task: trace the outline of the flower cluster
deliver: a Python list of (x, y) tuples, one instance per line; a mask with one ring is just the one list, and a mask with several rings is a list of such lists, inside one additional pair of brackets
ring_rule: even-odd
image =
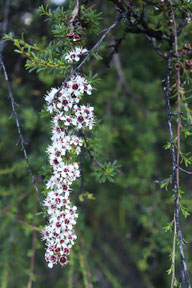
[[(92, 87), (85, 78), (79, 75), (75, 75), (66, 83), (57, 95), (56, 99), (53, 99), (58, 89), (54, 88), (44, 97), (47, 103), (47, 109), (50, 113), (52, 117), (52, 144), (47, 149), (50, 166), (52, 167), (52, 172), (50, 177), (46, 184), (48, 192), (46, 199), (44, 201), (44, 205), (47, 211), (49, 218), (48, 224), (43, 230), (43, 238), (46, 242), (46, 248), (45, 259), (48, 263), (48, 267), (52, 268), (54, 264), (59, 263), (63, 266), (68, 262), (68, 256), (73, 245), (77, 237), (73, 227), (76, 223), (78, 215), (76, 211), (77, 207), (72, 205), (69, 197), (72, 190), (71, 186), (73, 182), (77, 180), (80, 175), (79, 164), (71, 159), (80, 153), (83, 142), (81, 138), (77, 136), (79, 130), (86, 128), (92, 129), (94, 121), (93, 107), (80, 105), (80, 101), (83, 94), (87, 93), (89, 96), (92, 92)], [(79, 57), (87, 52), (87, 49), (77, 48), (69, 53), (65, 58), (70, 62), (74, 61), (79, 61)]]
[(57, 89), (56, 88), (52, 88), (52, 90), (46, 95), (45, 99), (47, 102), (48, 106), (47, 110), (51, 113), (55, 112), (56, 114), (57, 112), (56, 118), (60, 120), (60, 115), (62, 118), (63, 112), (63, 110), (70, 113), (74, 104), (78, 104), (83, 94), (86, 93), (91, 96), (92, 91), (92, 87), (87, 81), (85, 78), (80, 76), (81, 75), (76, 75), (66, 83), (62, 90), (57, 94), (59, 94), (56, 100), (56, 101), (53, 102), (54, 96), (57, 91)]

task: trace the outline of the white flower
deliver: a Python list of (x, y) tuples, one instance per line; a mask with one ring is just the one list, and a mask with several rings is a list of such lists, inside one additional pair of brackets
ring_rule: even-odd
[(51, 91), (46, 94), (45, 97), (46, 102), (49, 104), (53, 101), (54, 97), (54, 96), (58, 90), (59, 89), (53, 88), (52, 87)]
[(53, 263), (50, 262), (48, 265), (49, 268), (52, 268), (53, 267)]
[(84, 49), (79, 47), (79, 48), (77, 47), (76, 49), (69, 52), (65, 58), (67, 61), (68, 62), (78, 61), (77, 62), (80, 60), (80, 56), (85, 54), (87, 53), (87, 49)]

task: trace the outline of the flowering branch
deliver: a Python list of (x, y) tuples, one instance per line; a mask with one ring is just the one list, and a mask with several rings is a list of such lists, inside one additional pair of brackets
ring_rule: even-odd
[(62, 83), (60, 87), (56, 92), (50, 105), (53, 104), (53, 103), (58, 96), (63, 87), (67, 82), (70, 79), (77, 73), (79, 73), (79, 72), (83, 66), (86, 62), (90, 55), (98, 48), (109, 33), (120, 21), (122, 18), (121, 12), (120, 14), (118, 9), (117, 11), (116, 9), (116, 18), (113, 24), (107, 28), (105, 32), (96, 44), (89, 50), (87, 54), (81, 62), (71, 73)]
[[(170, 95), (171, 87), (171, 77), (172, 61), (178, 60), (191, 55), (192, 48), (188, 48), (186, 52), (179, 56), (177, 38), (180, 34), (188, 21), (181, 21), (177, 28), (176, 18), (174, 12), (175, 7), (173, 0), (167, 1), (160, 0), (161, 4), (151, 1), (145, 1), (138, 7), (133, 5), (132, 1), (126, 1), (110, 0), (115, 4), (116, 12), (115, 21), (107, 28), (101, 31), (103, 34), (96, 44), (88, 51), (84, 47), (77, 44), (81, 41), (81, 22), (79, 10), (79, 1), (77, 0), (76, 5), (72, 12), (72, 16), (68, 19), (61, 10), (57, 10), (61, 19), (57, 19), (56, 14), (41, 9), (44, 13), (60, 23), (64, 18), (68, 26), (56, 30), (57, 35), (62, 35), (64, 41), (62, 48), (65, 47), (67, 52), (66, 56), (61, 50), (58, 55), (64, 55), (58, 67), (51, 63), (46, 63), (43, 57), (32, 57), (30, 65), (43, 66), (43, 63), (50, 68), (62, 68), (66, 66), (67, 76), (61, 85), (59, 89), (54, 88), (47, 94), (45, 98), (47, 102), (47, 110), (50, 114), (52, 119), (52, 130), (51, 145), (47, 148), (47, 152), (51, 169), (51, 176), (46, 184), (47, 194), (43, 204), (46, 207), (48, 215), (48, 224), (43, 231), (43, 238), (46, 242), (46, 249), (45, 258), (48, 263), (48, 267), (52, 268), (54, 264), (59, 263), (63, 266), (68, 262), (68, 257), (77, 237), (74, 231), (74, 226), (78, 217), (76, 206), (72, 206), (70, 197), (72, 190), (72, 183), (81, 176), (81, 183), (80, 190), (83, 190), (84, 178), (82, 171), (83, 154), (81, 154), (79, 167), (79, 156), (84, 141), (87, 151), (91, 159), (107, 175), (99, 175), (100, 182), (105, 181), (106, 176), (110, 176), (111, 167), (105, 168), (94, 156), (91, 152), (84, 130), (87, 129), (91, 130), (94, 124), (94, 120), (93, 107), (81, 105), (83, 94), (87, 93), (89, 96), (92, 92), (92, 83), (82, 76), (82, 67), (95, 50), (97, 55), (97, 52), (99, 47), (114, 27), (116, 27), (123, 18), (125, 26), (123, 36), (116, 41), (114, 45), (108, 46), (113, 48), (110, 58), (114, 58), (117, 72), (121, 82), (125, 86), (125, 79), (117, 52), (119, 46), (127, 33), (144, 34), (151, 43), (155, 50), (161, 58), (167, 62), (167, 67), (165, 81), (165, 96), (170, 138), (170, 146), (172, 161), (172, 177), (163, 181), (153, 181), (162, 185), (172, 181), (174, 186), (174, 231), (172, 265), (172, 287), (176, 285), (175, 268), (176, 240), (178, 240), (182, 266), (183, 280), (187, 285), (190, 288), (190, 283), (189, 274), (184, 254), (183, 244), (187, 244), (182, 235), (179, 218), (179, 200), (179, 170), (186, 171), (178, 166), (182, 155), (180, 147), (181, 118), (184, 112), (181, 112), (181, 82), (180, 67), (176, 73), (176, 86), (178, 103), (176, 112), (171, 111)], [(169, 27), (152, 25), (147, 21), (146, 3), (152, 8), (157, 10), (167, 5), (168, 11), (163, 11), (162, 16), (165, 12), (165, 20), (172, 14), (172, 18), (165, 24), (173, 23), (173, 30)], [(20, 140), (25, 157), (28, 160), (20, 127), (15, 109), (15, 102), (13, 96), (10, 96), (13, 110), (13, 114), (16, 118), (17, 127), (19, 132)], [(173, 116), (178, 116), (177, 137), (177, 156), (175, 147), (176, 143), (173, 133), (172, 122)], [(27, 55), (25, 51), (21, 50), (22, 54), (30, 58), (32, 54)], [(162, 46), (169, 50), (163, 53)], [(187, 62), (189, 67), (191, 67), (191, 62)], [(29, 164), (27, 165), (32, 176)], [(74, 68), (76, 62), (80, 63)], [(37, 59), (43, 59), (42, 63)], [(5, 76), (7, 74), (4, 67)], [(79, 29), (76, 30), (76, 24)], [(79, 62), (82, 57), (83, 61)], [(30, 47), (23, 47), (26, 49)]]
[[(43, 239), (46, 240), (46, 247), (45, 259), (48, 263), (48, 267), (52, 268), (58, 261), (63, 267), (68, 261), (67, 257), (70, 253), (70, 249), (74, 244), (77, 237), (74, 231), (73, 227), (78, 216), (76, 212), (77, 206), (72, 206), (69, 196), (72, 190), (71, 185), (75, 181), (80, 177), (79, 165), (76, 161), (77, 156), (81, 151), (81, 147), (83, 143), (82, 139), (78, 136), (82, 130), (87, 128), (91, 130), (94, 123), (93, 107), (80, 105), (80, 101), (84, 93), (91, 95), (92, 91), (92, 87), (84, 77), (73, 73), (68, 82), (65, 82), (59, 92), (54, 88), (46, 95), (45, 99), (47, 102), (47, 109), (50, 113), (52, 117), (52, 145), (48, 147), (47, 152), (49, 156), (49, 162), (52, 168), (52, 174), (46, 185), (48, 192), (47, 196), (44, 202), (44, 206), (47, 207), (47, 211), (49, 216), (49, 224), (43, 229)], [(77, 46), (74, 50), (69, 51), (65, 58), (69, 62), (79, 61), (81, 56), (88, 51)], [(57, 93), (57, 98), (53, 101), (55, 97)], [(82, 157), (80, 161), (82, 162)], [(83, 182), (83, 174), (82, 179)]]

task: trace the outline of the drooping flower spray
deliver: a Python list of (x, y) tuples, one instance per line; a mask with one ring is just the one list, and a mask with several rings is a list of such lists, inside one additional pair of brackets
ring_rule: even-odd
[[(48, 192), (47, 196), (44, 202), (48, 215), (48, 224), (43, 230), (43, 238), (46, 242), (46, 246), (45, 259), (48, 263), (48, 267), (52, 268), (54, 264), (59, 263), (63, 266), (68, 262), (68, 257), (71, 248), (74, 244), (77, 237), (74, 231), (74, 227), (78, 216), (77, 211), (77, 207), (72, 205), (70, 198), (72, 191), (72, 183), (78, 179), (80, 172), (78, 163), (73, 161), (73, 155), (79, 155), (83, 142), (79, 136), (79, 131), (85, 128), (92, 129), (94, 121), (93, 107), (80, 105), (80, 99), (84, 93), (92, 94), (92, 87), (85, 78), (80, 75), (76, 74), (64, 85), (57, 98), (53, 101), (54, 96), (58, 89), (54, 88), (44, 97), (47, 103), (47, 109), (52, 116), (52, 143), (47, 149), (50, 164), (52, 168), (52, 174), (46, 185)], [(74, 50), (69, 52), (65, 58), (67, 62), (76, 62), (80, 60), (81, 55), (86, 54), (87, 50), (77, 46)]]

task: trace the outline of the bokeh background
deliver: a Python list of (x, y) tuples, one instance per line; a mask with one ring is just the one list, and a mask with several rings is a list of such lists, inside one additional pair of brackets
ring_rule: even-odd
[[(78, 240), (72, 251), (69, 265), (62, 269), (58, 267), (50, 270), (44, 260), (44, 244), (41, 240), (40, 227), (46, 224), (46, 220), (40, 213), (40, 208), (22, 152), (18, 143), (19, 139), (14, 118), (8, 120), (12, 112), (6, 84), (1, 70), (0, 77), (0, 147), (1, 151), (0, 186), (0, 287), (5, 288), (33, 287), (40, 288), (57, 287), (76, 288), (80, 287), (117, 288), (154, 288), (170, 287), (170, 277), (166, 271), (171, 267), (170, 256), (172, 248), (173, 234), (162, 229), (173, 219), (173, 192), (170, 184), (166, 191), (153, 181), (169, 178), (171, 174), (171, 162), (169, 150), (165, 150), (164, 146), (169, 140), (163, 87), (161, 82), (165, 74), (165, 66), (144, 35), (127, 34), (122, 42), (117, 54), (111, 55), (111, 43), (123, 34), (123, 27), (117, 27), (104, 41), (105, 49), (101, 51), (102, 60), (92, 59), (84, 69), (84, 73), (91, 71), (98, 74), (99, 81), (95, 86), (94, 95), (84, 100), (95, 107), (95, 114), (100, 123), (91, 135), (90, 143), (95, 157), (104, 162), (117, 160), (119, 167), (114, 182), (98, 183), (88, 155), (84, 150), (83, 172), (84, 176), (84, 186), (80, 188), (80, 181), (74, 186), (73, 201), (78, 206), (79, 218), (77, 226)], [(51, 87), (58, 87), (64, 79), (61, 74), (29, 73), (25, 69), (25, 59), (14, 52), (12, 43), (7, 42), (4, 51), (4, 61), (7, 68), (15, 100), (19, 105), (17, 109), (27, 147), (30, 162), (41, 190), (44, 172), (47, 162), (45, 150), (50, 141), (50, 119), (41, 117), (39, 113), (45, 104), (43, 96)], [(13, 32), (15, 37), (19, 37), (23, 32), (26, 40), (30, 43), (46, 41), (52, 39), (50, 24), (37, 10), (39, 5), (46, 4), (53, 8), (61, 5), (67, 8), (68, 1), (50, 1), (42, 0), (35, 1), (13, 0), (10, 7), (8, 32)], [(108, 1), (96, 1), (95, 8), (102, 12), (101, 31), (114, 21), (114, 6)], [(186, 192), (183, 204), (191, 211), (191, 177), (181, 176), (182, 190)], [(191, 216), (186, 219), (181, 216), (181, 224), (184, 235), (192, 239), (191, 224)], [(191, 151), (190, 138), (182, 139), (182, 150)], [(86, 46), (90, 49), (100, 36), (90, 35)], [(190, 272), (192, 268), (191, 248), (185, 248)], [(2, 22), (4, 14), (4, 1), (0, 0), (0, 21)], [(88, 197), (82, 197), (82, 193), (87, 193)], [(178, 268), (180, 262), (177, 254)]]

